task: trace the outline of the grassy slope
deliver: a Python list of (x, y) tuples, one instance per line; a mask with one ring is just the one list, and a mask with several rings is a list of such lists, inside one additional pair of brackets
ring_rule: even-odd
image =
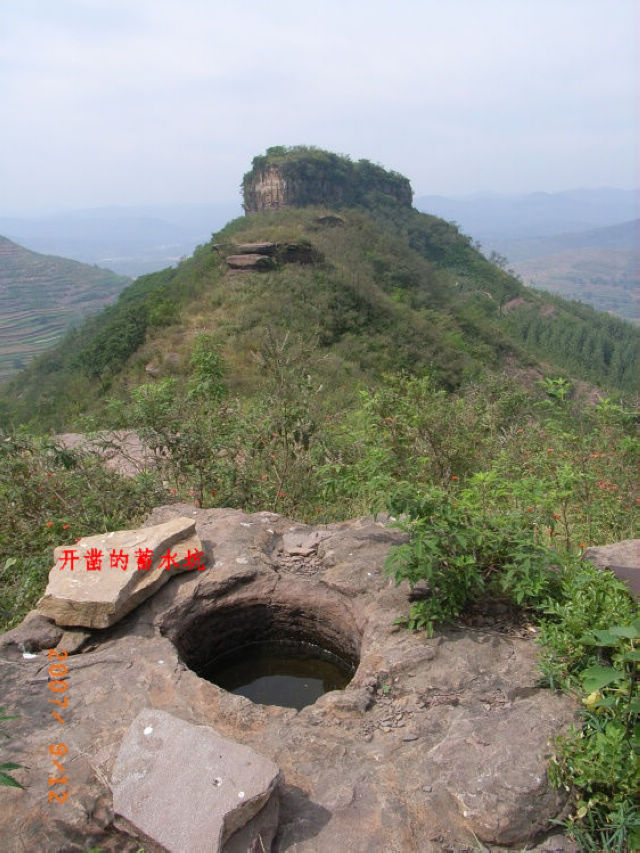
[[(613, 340), (631, 334), (630, 365), (638, 348), (638, 334), (618, 320), (602, 332), (601, 314), (528, 289), (516, 279), (486, 261), (454, 227), (440, 219), (394, 206), (368, 211), (342, 210), (343, 225), (324, 227), (315, 221), (326, 210), (308, 208), (256, 214), (233, 221), (215, 237), (217, 248), (208, 243), (178, 267), (140, 278), (122, 293), (118, 302), (29, 368), (5, 391), (4, 421), (29, 421), (51, 428), (71, 427), (80, 411), (99, 411), (104, 393), (126, 394), (127, 388), (149, 379), (144, 366), (150, 363), (162, 374), (184, 374), (191, 340), (203, 328), (217, 336), (230, 371), (231, 390), (249, 394), (260, 380), (252, 353), (270, 328), (276, 335), (293, 334), (318, 345), (322, 372), (338, 397), (349, 393), (356, 380), (394, 370), (431, 370), (446, 387), (455, 387), (464, 379), (505, 363), (535, 364), (543, 358), (551, 372), (560, 374), (567, 363), (556, 345), (566, 323), (590, 336), (607, 333)], [(288, 264), (271, 273), (229, 272), (223, 257), (233, 251), (233, 243), (253, 240), (310, 241), (324, 260), (313, 265)], [(575, 376), (601, 382), (580, 356), (570, 364)], [(516, 311), (502, 310), (518, 298), (523, 306)], [(554, 340), (545, 340), (538, 327)]]
[(49, 348), (59, 340), (70, 325), (102, 307), (111, 300), (129, 283), (128, 279), (106, 270), (54, 256), (42, 255), (28, 250), (0, 236), (0, 382), (14, 374), (34, 357)]

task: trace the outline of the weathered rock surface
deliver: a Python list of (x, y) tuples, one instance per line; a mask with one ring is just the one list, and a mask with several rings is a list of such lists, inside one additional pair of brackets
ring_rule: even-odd
[(345, 221), (344, 217), (334, 214), (328, 214), (314, 218), (314, 224), (321, 227), (341, 227), (345, 225)]
[[(91, 438), (81, 433), (68, 433), (53, 435), (53, 439), (60, 447), (84, 453), (95, 453), (104, 461), (105, 467), (125, 477), (134, 477), (144, 471), (153, 470), (157, 467), (159, 459), (151, 448), (143, 442), (134, 430), (116, 430), (101, 433), (95, 437)], [(150, 375), (157, 375), (149, 370)]]
[(608, 545), (588, 548), (584, 553), (584, 558), (589, 560), (600, 569), (608, 569), (628, 585), (636, 597), (640, 597), (640, 539), (631, 539)]
[(37, 611), (32, 611), (25, 618), (22, 623), (12, 630), (0, 636), (0, 656), (16, 660), (24, 654), (33, 654), (42, 650), (55, 647), (63, 635), (63, 629), (57, 626), (53, 621)]
[(245, 192), (244, 208), (246, 212), (269, 209), (277, 209), (287, 204), (287, 183), (279, 169), (270, 166), (254, 178), (250, 193)]
[[(278, 767), (271, 761), (248, 747), (220, 736), (208, 727), (192, 725), (163, 711), (144, 709), (134, 720), (121, 745), (112, 774), (113, 806), (115, 815), (144, 836), (149, 837), (172, 853), (210, 853), (221, 850), (225, 842), (260, 812), (273, 794), (279, 773)], [(269, 849), (272, 838), (267, 838), (258, 831), (252, 839), (247, 839), (249, 850), (261, 841), (265, 849)]]
[[(129, 727), (143, 709), (160, 710), (251, 748), (280, 767), (280, 815), (273, 850), (300, 853), (458, 853), (478, 849), (473, 833), (492, 851), (531, 847), (563, 806), (561, 796), (549, 788), (544, 771), (550, 740), (568, 727), (576, 709), (569, 697), (538, 688), (537, 654), (532, 632), (493, 628), (445, 630), (431, 640), (397, 627), (396, 620), (407, 615), (408, 587), (392, 585), (382, 569), (389, 546), (403, 541), (403, 534), (369, 518), (312, 528), (267, 512), (247, 515), (235, 510), (202, 510), (180, 505), (155, 509), (148, 522), (150, 526), (184, 515), (192, 518), (206, 554), (214, 554), (206, 571), (181, 574), (111, 628), (95, 632), (68, 661), (68, 709), (60, 709), (65, 725), (52, 718), (46, 656), (0, 660), (3, 706), (20, 717), (9, 724), (11, 759), (26, 767), (14, 773), (27, 790), (6, 789), (0, 819), (0, 847), (5, 853), (79, 851), (98, 845), (106, 851), (136, 851), (138, 842), (115, 829), (111, 787), (117, 758)], [(327, 694), (303, 710), (257, 705), (202, 679), (193, 671), (214, 651), (228, 643), (285, 631), (316, 640), (360, 661), (348, 688)], [(48, 775), (55, 771), (47, 747), (60, 741), (69, 747), (64, 759), (66, 802), (48, 803)], [(247, 846), (234, 835), (227, 843), (229, 851), (246, 853)], [(538, 850), (569, 850), (571, 845), (542, 842)], [(28, 643), (28, 621), (22, 625), (22, 643)]]
[(268, 271), (280, 264), (294, 263), (307, 264), (317, 263), (323, 258), (308, 240), (303, 240), (299, 242), (259, 243), (236, 244), (234, 254), (228, 255), (226, 259), (227, 263), (231, 269), (244, 270)]
[(273, 242), (255, 242), (251, 243), (236, 244), (234, 247), (236, 254), (240, 255), (257, 254), (265, 256), (275, 254), (277, 248), (277, 244)]
[[(192, 519), (177, 517), (168, 522), (139, 530), (120, 531), (82, 538), (73, 549), (63, 545), (54, 550), (55, 564), (49, 575), (49, 581), (44, 595), (37, 604), (38, 611), (60, 626), (78, 626), (92, 628), (106, 628), (115, 623), (168, 582), (170, 576), (193, 568), (193, 563), (188, 560), (189, 553), (203, 550)], [(150, 551), (150, 569), (137, 569), (137, 551)], [(99, 554), (101, 568), (88, 570), (90, 554)], [(112, 566), (110, 560), (111, 553), (123, 555), (125, 562)], [(169, 568), (161, 561), (168, 550), (174, 559)]]
[(310, 534), (304, 532), (290, 533), (284, 534), (282, 538), (282, 549), (287, 555), (307, 557), (316, 552), (317, 552), (320, 543), (330, 535), (324, 531), (315, 531)]
[[(548, 741), (548, 732), (562, 712), (562, 697), (550, 697), (541, 706), (536, 697), (519, 701), (514, 709), (481, 711), (474, 717), (456, 720), (451, 727), (445, 740), (433, 750), (433, 758), (442, 770), (442, 784), (457, 802), (464, 817), (473, 822), (475, 833), (481, 841), (517, 844), (525, 836), (533, 836), (545, 827), (548, 814), (558, 812), (562, 803), (562, 796), (547, 784), (546, 769), (551, 750)], [(523, 749), (527, 749), (526, 770), (522, 767)]]
[(227, 263), (231, 269), (265, 271), (273, 268), (274, 262), (270, 256), (252, 253), (248, 254), (243, 254), (229, 255), (226, 259)]

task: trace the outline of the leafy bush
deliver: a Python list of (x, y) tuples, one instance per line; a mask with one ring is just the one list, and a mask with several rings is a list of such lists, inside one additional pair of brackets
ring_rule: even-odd
[(389, 511), (409, 517), (401, 526), (411, 532), (411, 541), (393, 550), (387, 561), (387, 568), (397, 584), (406, 579), (412, 587), (419, 581), (427, 580), (430, 592), (429, 598), (412, 604), (409, 619), (409, 628), (424, 628), (431, 636), (436, 625), (457, 617), (471, 601), (486, 592), (504, 595), (518, 605), (531, 607), (538, 606), (549, 598), (557, 585), (557, 578), (552, 568), (558, 565), (558, 554), (536, 541), (534, 532), (518, 514), (505, 515), (488, 512), (483, 508), (477, 491), (471, 487), (454, 495), (434, 489), (420, 495), (394, 494), (389, 501)]
[(631, 851), (640, 848), (640, 661), (640, 617), (635, 608), (635, 619), (597, 630), (591, 630), (581, 638), (581, 643), (599, 661), (578, 671), (573, 665), (585, 695), (583, 702), (586, 707), (581, 729), (574, 729), (566, 736), (558, 738), (550, 772), (551, 781), (558, 787), (563, 786), (572, 793), (573, 812), (564, 824), (584, 851)]
[(539, 625), (540, 665), (546, 683), (553, 688), (575, 689), (579, 687), (581, 673), (599, 662), (597, 647), (584, 639), (592, 632), (606, 630), (610, 625), (633, 620), (635, 608), (626, 586), (611, 573), (599, 571), (592, 563), (575, 561), (562, 576), (561, 586), (557, 600), (548, 602), (543, 609), (543, 617)]

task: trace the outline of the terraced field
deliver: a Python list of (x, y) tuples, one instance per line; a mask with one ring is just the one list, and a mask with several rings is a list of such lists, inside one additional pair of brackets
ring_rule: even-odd
[(70, 325), (114, 300), (130, 279), (101, 268), (54, 256), (42, 255), (28, 250), (0, 236), (0, 383), (24, 367), (34, 357), (56, 342)]

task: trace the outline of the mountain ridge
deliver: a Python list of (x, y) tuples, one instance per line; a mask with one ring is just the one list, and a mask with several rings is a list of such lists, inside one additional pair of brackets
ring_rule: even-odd
[[(188, 376), (193, 338), (204, 329), (217, 340), (231, 376), (231, 389), (243, 394), (260, 385), (259, 370), (251, 355), (262, 342), (285, 336), (313, 343), (322, 367), (320, 381), (349, 395), (357, 382), (377, 382), (385, 371), (429, 372), (445, 388), (453, 389), (471, 377), (509, 365), (585, 380), (619, 392), (637, 390), (640, 337), (632, 326), (579, 304), (527, 288), (515, 276), (491, 263), (457, 227), (435, 216), (420, 212), (367, 185), (357, 188), (353, 205), (310, 206), (301, 204), (249, 213), (232, 221), (179, 265), (139, 278), (121, 293), (116, 303), (88, 321), (5, 389), (2, 401), (4, 423), (36, 421), (54, 429), (70, 429), (83, 413), (103, 411), (107, 394), (127, 398), (133, 388), (151, 380)], [(266, 259), (261, 272), (231, 269), (226, 259), (251, 243), (274, 243), (284, 248), (277, 257)], [(374, 167), (374, 181), (379, 187), (380, 167)], [(312, 148), (309, 155), (314, 166), (319, 152)], [(390, 175), (411, 189), (406, 177)], [(321, 189), (335, 199), (332, 187)], [(342, 187), (342, 168), (335, 180)]]
[(114, 298), (131, 281), (110, 271), (61, 257), (33, 252), (0, 235), (0, 382), (26, 365), (30, 359), (43, 352), (60, 338), (71, 324), (80, 321), (89, 313), (98, 310)]

